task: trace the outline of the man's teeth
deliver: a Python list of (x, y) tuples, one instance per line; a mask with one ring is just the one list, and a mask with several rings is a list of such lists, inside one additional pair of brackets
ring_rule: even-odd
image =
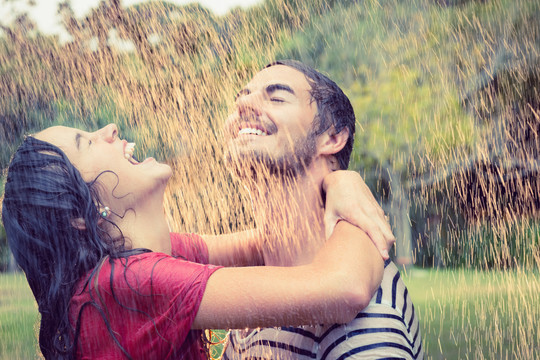
[(257, 135), (261, 136), (266, 136), (267, 134), (266, 132), (258, 129), (250, 128), (243, 128), (238, 132), (238, 136), (245, 134)]
[(135, 143), (127, 143), (124, 150), (124, 154), (125, 158), (129, 160), (131, 159), (134, 152)]

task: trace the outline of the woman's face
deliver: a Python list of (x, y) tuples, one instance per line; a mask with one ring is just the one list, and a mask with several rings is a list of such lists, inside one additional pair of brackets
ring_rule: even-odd
[(91, 133), (72, 128), (57, 126), (49, 128), (39, 133), (35, 137), (59, 147), (68, 157), (70, 161), (79, 171), (86, 182), (91, 182), (97, 179), (100, 186), (99, 196), (104, 206), (109, 206), (114, 212), (121, 212), (131, 208), (136, 208), (139, 203), (155, 194), (161, 194), (172, 173), (170, 166), (158, 162), (151, 157), (139, 163), (132, 159), (126, 158), (126, 152), (130, 152), (127, 141), (119, 139), (116, 125), (110, 124), (95, 132)]

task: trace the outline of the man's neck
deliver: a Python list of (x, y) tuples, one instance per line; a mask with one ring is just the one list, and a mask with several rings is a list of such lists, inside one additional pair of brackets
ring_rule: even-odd
[(255, 213), (255, 220), (259, 229), (264, 229), (267, 236), (263, 249), (264, 260), (266, 265), (281, 266), (291, 266), (309, 263), (322, 245), (325, 239), (323, 216), (324, 212), (321, 196), (320, 182), (307, 175), (290, 178), (278, 178), (266, 179), (263, 183), (255, 184), (251, 192)]

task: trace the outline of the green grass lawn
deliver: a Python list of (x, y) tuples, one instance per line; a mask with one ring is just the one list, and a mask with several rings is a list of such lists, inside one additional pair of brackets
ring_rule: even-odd
[(483, 272), (460, 270), (425, 270), (415, 268), (402, 274), (416, 308), (419, 313), (427, 359), (537, 359), (540, 353), (540, 333), (537, 328), (540, 323), (540, 278), (538, 272)]
[(0, 273), (0, 359), (33, 359), (38, 358), (37, 341), (37, 332), (38, 310), (31, 291), (24, 276), (20, 273), (16, 274), (10, 274)]
[[(536, 272), (478, 272), (458, 270), (427, 270), (415, 268), (402, 273), (421, 320), (422, 334), (426, 351), (426, 359), (534, 359), (540, 351), (540, 333), (537, 328), (540, 323), (540, 275)], [(0, 359), (30, 359), (37, 358), (37, 308), (23, 274), (0, 274)]]

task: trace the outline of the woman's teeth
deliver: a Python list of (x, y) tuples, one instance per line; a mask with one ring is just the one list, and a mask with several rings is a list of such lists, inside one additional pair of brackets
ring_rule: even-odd
[(134, 152), (135, 143), (127, 143), (124, 150), (124, 154), (125, 158), (129, 160), (133, 158), (132, 157)]
[(266, 136), (267, 134), (266, 132), (258, 129), (250, 128), (243, 128), (238, 132), (238, 136), (245, 134), (257, 135), (262, 136), (260, 135)]

